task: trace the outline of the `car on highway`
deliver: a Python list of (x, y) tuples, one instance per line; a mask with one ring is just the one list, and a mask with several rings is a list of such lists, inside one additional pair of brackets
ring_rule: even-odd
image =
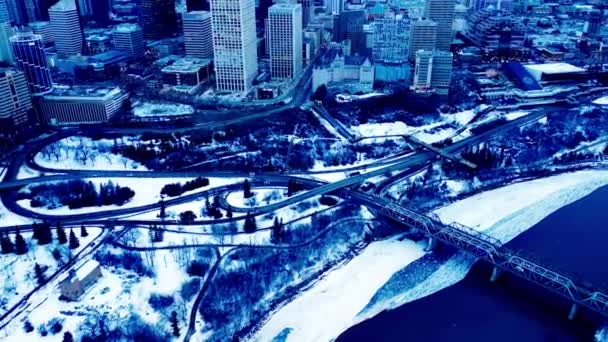
[(376, 186), (375, 184), (368, 181), (365, 181), (360, 187), (361, 190), (365, 192), (367, 192), (375, 188)]

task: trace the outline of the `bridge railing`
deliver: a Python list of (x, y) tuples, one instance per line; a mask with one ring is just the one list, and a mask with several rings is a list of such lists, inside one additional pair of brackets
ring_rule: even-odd
[(389, 203), (381, 209), (384, 214), (400, 222), (413, 229), (420, 231), (426, 235), (435, 238), (494, 264), (495, 266), (528, 280), (550, 291), (558, 294), (574, 302), (583, 305), (596, 312), (608, 318), (608, 295), (582, 283), (576, 283), (573, 278), (557, 271), (550, 269), (517, 254), (504, 247), (499, 240), (481, 232), (457, 223), (446, 225), (435, 215), (425, 215), (403, 206), (393, 203)]

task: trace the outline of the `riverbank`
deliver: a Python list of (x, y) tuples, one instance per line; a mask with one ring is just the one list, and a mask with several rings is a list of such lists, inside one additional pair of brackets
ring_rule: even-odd
[[(431, 272), (425, 273), (425, 277), (414, 282), (404, 281), (404, 277), (411, 277), (413, 272), (422, 272), (426, 265), (418, 262), (433, 255), (427, 255), (404, 262), (405, 258), (391, 249), (385, 249), (379, 253), (365, 251), (346, 265), (327, 274), (323, 281), (300, 295), (275, 313), (256, 335), (256, 340), (272, 340), (275, 336), (280, 340), (312, 341), (321, 339), (330, 341), (349, 327), (374, 316), (381, 312), (430, 295), (462, 280), (474, 263), (473, 258), (461, 252), (456, 253), (448, 259), (433, 263)], [(556, 210), (585, 196), (602, 186), (608, 184), (608, 171), (579, 171), (515, 184), (481, 193), (451, 204), (436, 211), (444, 222), (457, 222), (490, 234), (506, 242), (528, 229)], [(409, 255), (420, 246), (408, 240), (398, 243), (393, 240), (395, 250), (409, 246)], [(340, 278), (343, 272), (347, 274), (365, 275), (366, 288), (360, 288), (355, 278)], [(403, 262), (402, 266), (393, 263), (393, 268), (380, 267), (393, 257)], [(385, 273), (371, 281), (379, 268), (392, 272), (388, 277)], [(333, 311), (337, 303), (347, 303), (350, 309)], [(323, 296), (327, 293), (334, 293), (331, 301)], [(399, 286), (405, 283), (412, 283), (410, 287)], [(353, 315), (357, 306), (358, 313)]]

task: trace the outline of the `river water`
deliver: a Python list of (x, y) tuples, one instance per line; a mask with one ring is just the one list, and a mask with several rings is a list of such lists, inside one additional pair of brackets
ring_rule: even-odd
[[(404, 305), (394, 310), (386, 311), (349, 329), (339, 337), (338, 341), (506, 341), (531, 342), (592, 341), (598, 324), (587, 319), (589, 315), (582, 312), (573, 322), (567, 319), (569, 304), (554, 296), (512, 276), (501, 276), (494, 284), (489, 281), (491, 266), (477, 262), (463, 281), (427, 297)], [(608, 288), (608, 268), (606, 264), (608, 254), (608, 187), (603, 187), (583, 198), (558, 210), (507, 244), (509, 248), (533, 255), (543, 263), (564, 271), (603, 288)]]

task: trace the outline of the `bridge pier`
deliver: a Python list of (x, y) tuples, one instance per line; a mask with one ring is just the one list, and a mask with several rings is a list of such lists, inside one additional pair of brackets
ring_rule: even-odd
[(569, 312), (568, 317), (569, 320), (573, 320), (575, 317), (578, 310), (578, 305), (575, 303), (573, 303), (571, 307)]
[(435, 248), (436, 244), (436, 239), (432, 237), (428, 237), (427, 240), (427, 244), (424, 250), (426, 252), (432, 251)]
[(495, 282), (498, 278), (502, 272), (498, 267), (494, 266), (493, 269), (490, 279), (490, 282)]

